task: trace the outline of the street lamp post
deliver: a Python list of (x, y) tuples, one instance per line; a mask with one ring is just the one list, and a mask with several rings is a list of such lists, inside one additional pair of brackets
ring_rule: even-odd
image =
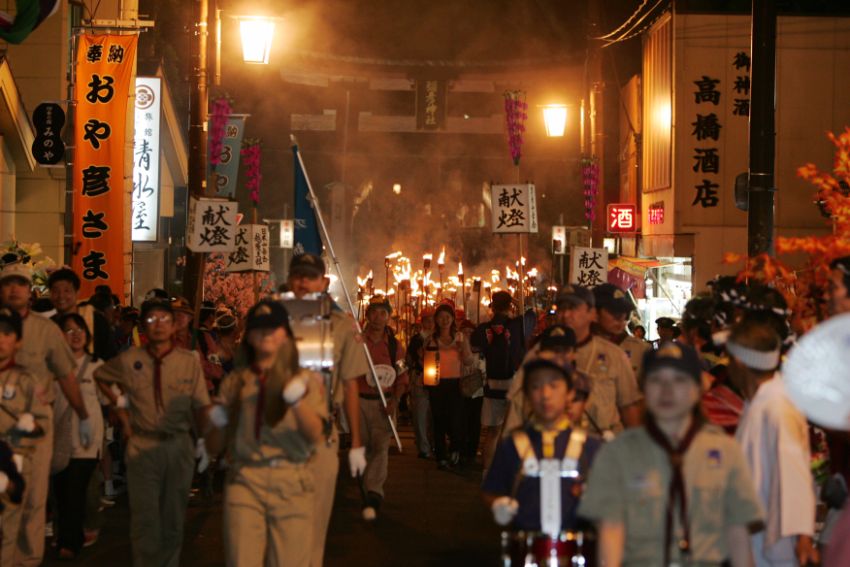
[[(215, 20), (215, 84), (219, 82), (219, 67), (221, 59), (220, 11), (213, 0), (213, 10), (210, 11), (209, 0), (194, 0), (193, 14), (195, 21), (195, 40), (191, 42), (190, 58), (192, 66), (190, 90), (190, 110), (188, 184), (189, 195), (197, 199), (205, 196), (207, 181), (207, 168), (208, 150), (206, 125), (209, 104), (208, 95), (208, 36), (211, 13)], [(242, 35), (243, 59), (246, 63), (268, 64), (275, 25), (275, 19), (256, 16), (239, 18)], [(203, 294), (203, 280), (205, 268), (205, 255), (201, 253), (188, 253), (183, 282), (183, 293), (191, 304), (195, 305), (196, 319)]]
[(563, 104), (549, 104), (542, 107), (544, 121), (547, 137), (563, 137), (565, 132), (567, 117), (567, 107)]

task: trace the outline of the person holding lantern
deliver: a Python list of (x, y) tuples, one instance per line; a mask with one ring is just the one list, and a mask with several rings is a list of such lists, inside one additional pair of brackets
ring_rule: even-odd
[[(460, 388), (460, 381), (464, 366), (471, 366), (475, 361), (469, 341), (457, 329), (455, 311), (451, 305), (444, 303), (435, 308), (435, 330), (425, 347), (426, 361), (426, 376), (429, 372), (429, 362), (435, 366), (436, 374), (436, 385), (431, 386), (429, 394), (433, 418), (435, 451), (439, 469), (449, 469), (458, 464), (465, 445), (464, 434), (464, 403)], [(446, 436), (450, 442), (448, 451), (446, 444)]]
[[(384, 497), (384, 484), (387, 478), (388, 456), (392, 433), (387, 416), (393, 416), (400, 400), (407, 387), (407, 373), (404, 367), (405, 350), (387, 324), (392, 311), (389, 301), (383, 296), (372, 297), (366, 312), (367, 323), (363, 337), (375, 367), (379, 383), (375, 383), (372, 373), (357, 379), (360, 401), (360, 430), (366, 450), (367, 465), (362, 480), (366, 496), (362, 513), (365, 520), (370, 521), (375, 519)], [(387, 407), (382, 405), (378, 387), (383, 391)]]
[(424, 346), (430, 337), (434, 329), (434, 313), (432, 309), (428, 308), (421, 311), (420, 318), (421, 327), (410, 340), (407, 351), (408, 360), (407, 364), (410, 372), (410, 394), (412, 405), (412, 417), (416, 444), (419, 458), (426, 459), (431, 455), (430, 408), (428, 393), (423, 384), (424, 360)]

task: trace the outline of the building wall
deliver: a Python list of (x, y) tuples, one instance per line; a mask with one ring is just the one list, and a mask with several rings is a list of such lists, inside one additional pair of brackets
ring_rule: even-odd
[[(743, 88), (735, 89), (736, 83), (750, 74), (734, 64), (738, 53), (750, 53), (750, 17), (742, 16), (676, 14), (674, 18), (673, 67), (673, 183), (669, 193), (659, 192), (643, 196), (643, 220), (646, 234), (648, 206), (659, 199), (675, 211), (674, 226), (669, 227), (676, 235), (694, 234), (694, 284), (699, 291), (714, 274), (734, 272), (738, 267), (722, 265), (724, 252), (746, 253), (746, 212), (736, 209), (734, 201), (735, 176), (748, 170), (748, 117), (735, 114), (735, 99), (750, 99)], [(850, 68), (850, 19), (783, 17), (778, 22), (776, 145), (776, 226), (778, 235), (812, 234), (829, 231), (813, 202), (813, 188), (796, 177), (796, 169), (809, 161), (827, 169), (832, 162), (833, 147), (825, 137), (826, 131), (840, 131), (850, 123), (850, 76), (844, 70)], [(704, 139), (698, 140), (695, 132), (699, 114), (704, 120), (713, 113), (721, 126), (716, 140), (704, 129)], [(713, 84), (719, 95), (717, 102), (696, 98), (703, 76), (719, 82)], [(698, 150), (712, 150), (719, 159), (719, 169), (716, 173), (705, 159), (697, 161)], [(714, 185), (715, 194), (696, 199), (705, 180)], [(645, 242), (644, 252), (652, 254), (653, 244)], [(654, 109), (644, 108), (645, 116)]]
[(10, 239), (16, 233), (15, 215), (16, 175), (16, 169), (15, 162), (10, 152), (5, 139), (0, 135), (0, 240), (4, 240)]

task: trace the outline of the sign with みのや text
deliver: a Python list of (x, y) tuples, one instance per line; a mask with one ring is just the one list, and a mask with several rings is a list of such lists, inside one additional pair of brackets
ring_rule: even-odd
[(156, 77), (136, 77), (135, 96), (135, 125), (133, 161), (133, 179), (131, 228), (132, 240), (150, 242), (157, 241), (159, 212), (159, 184), (161, 79)]
[(493, 233), (538, 233), (538, 225), (535, 186), (531, 184), (517, 184), (515, 185), (492, 185), (491, 190), (492, 227)]
[(234, 232), (234, 250), (226, 255), (226, 271), (231, 272), (258, 271), (269, 271), (270, 267), (269, 256), (269, 231), (267, 225), (259, 224), (238, 225)]
[(569, 283), (591, 288), (608, 281), (608, 251), (604, 248), (593, 248), (576, 246), (571, 249)]
[(83, 298), (92, 295), (97, 285), (108, 285), (118, 297), (124, 295), (125, 189), (125, 139), (127, 110), (136, 58), (137, 35), (82, 34), (77, 42), (76, 71), (73, 97), (75, 106), (73, 145), (74, 155), (72, 170), (74, 254), (71, 267), (81, 276), (82, 284), (79, 292)]
[(187, 219), (187, 246), (191, 252), (230, 252), (235, 250), (235, 240), (236, 232), (239, 226), (237, 222), (238, 203), (222, 199), (197, 198), (191, 197), (189, 204), (189, 211)]

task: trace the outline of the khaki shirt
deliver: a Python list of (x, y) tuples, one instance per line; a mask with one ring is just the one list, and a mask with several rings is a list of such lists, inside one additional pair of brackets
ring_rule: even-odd
[(591, 389), (582, 426), (592, 432), (599, 434), (608, 430), (617, 433), (623, 429), (619, 408), (623, 408), (640, 401), (642, 397), (632, 368), (624, 351), (609, 341), (594, 335), (589, 342), (576, 349), (576, 368), (589, 376)]
[(338, 407), (342, 405), (344, 398), (344, 391), (343, 382), (354, 380), (369, 373), (369, 365), (363, 349), (362, 339), (358, 338), (355, 322), (351, 315), (343, 312), (334, 310), (331, 314), (331, 322), (334, 341), (334, 353), (333, 386), (333, 404)]
[(161, 371), (161, 388), (163, 409), (157, 408), (154, 390), (154, 361), (145, 348), (132, 347), (95, 370), (94, 376), (97, 381), (107, 383), (117, 383), (126, 394), (129, 405), (130, 423), (134, 433), (152, 433), (170, 435), (189, 432), (195, 420), (193, 411), (210, 404), (202, 369), (197, 356), (193, 352), (176, 347), (163, 359)]
[(0, 372), (0, 404), (3, 408), (0, 412), (0, 437), (15, 449), (23, 447), (30, 447), (39, 439), (33, 438), (23, 438), (12, 434), (18, 419), (24, 413), (33, 413), (37, 425), (45, 432), (47, 427), (51, 427), (48, 417), (49, 408), (44, 400), (45, 396), (38, 393), (37, 382), (34, 377), (18, 364)]
[(47, 402), (52, 403), (54, 399), (53, 379), (63, 379), (75, 372), (76, 368), (76, 361), (59, 327), (51, 321), (30, 312), (23, 320), (23, 333), (21, 346), (15, 356), (16, 362), (27, 370), (35, 379), (40, 392), (44, 393)]
[[(259, 462), (274, 459), (283, 459), (298, 463), (307, 461), (314, 451), (314, 446), (299, 430), (294, 412), (289, 410), (281, 396), (286, 382), (281, 372), (270, 372), (265, 385), (265, 413), (258, 440), (255, 434), (255, 422), (259, 389), (258, 377), (249, 367), (230, 373), (223, 381), (220, 388), (221, 403), (228, 409), (232, 425), (228, 435), (230, 455), (236, 463)], [(304, 371), (308, 378), (307, 392), (301, 403), (306, 404), (318, 413), (321, 418), (327, 419), (328, 413), (321, 377), (315, 373)]]
[[(625, 528), (624, 567), (658, 565), (663, 564), (666, 509), (672, 472), (667, 454), (649, 435), (644, 427), (626, 430), (599, 451), (590, 471), (588, 482), (579, 507), (579, 515), (597, 522), (604, 521), (623, 524)], [(763, 518), (741, 450), (735, 441), (715, 426), (705, 425), (695, 437), (684, 458), (684, 473), (690, 523), (691, 562), (719, 564), (728, 557), (725, 533), (727, 527), (753, 524)], [(681, 531), (676, 511), (673, 542), (677, 541)], [(672, 543), (671, 561), (680, 560), (677, 546)]]
[(651, 344), (632, 336), (627, 335), (618, 346), (626, 353), (635, 376), (639, 379), (642, 372), (644, 354), (651, 349)]

